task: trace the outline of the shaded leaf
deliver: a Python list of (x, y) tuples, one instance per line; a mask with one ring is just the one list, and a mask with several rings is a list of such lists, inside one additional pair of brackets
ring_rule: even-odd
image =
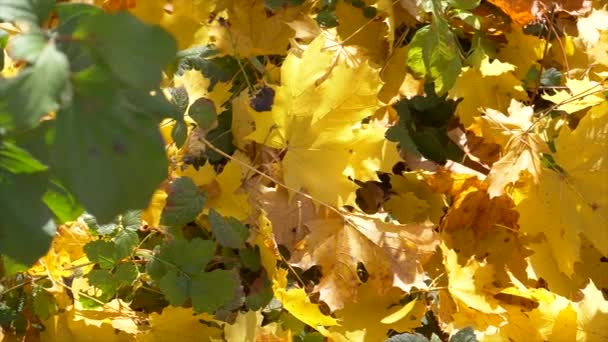
[(212, 208), (209, 213), (209, 220), (215, 237), (222, 246), (232, 248), (240, 248), (243, 246), (249, 235), (249, 229), (237, 220), (231, 217), (227, 218), (222, 217), (219, 213)]
[(162, 213), (161, 223), (165, 225), (174, 225), (172, 226), (182, 225), (195, 220), (198, 215), (202, 210), (205, 204), (207, 197), (206, 193), (200, 191), (191, 179), (187, 177), (181, 177), (172, 181), (168, 190), (168, 195), (165, 206)]

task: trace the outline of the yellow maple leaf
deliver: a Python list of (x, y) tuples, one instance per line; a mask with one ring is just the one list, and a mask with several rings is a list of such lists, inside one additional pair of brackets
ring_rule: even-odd
[(366, 269), (365, 281), (373, 284), (380, 295), (395, 286), (408, 292), (413, 286), (424, 289), (423, 276), (420, 264), (433, 253), (437, 242), (432, 227), (423, 224), (405, 225), (386, 223), (377, 218), (372, 218), (361, 215), (347, 214), (339, 216), (333, 213), (303, 223), (310, 233), (296, 247), (289, 262), (304, 269), (317, 265), (321, 267), (322, 277), (315, 289), (320, 293), (320, 298), (333, 310), (341, 308), (357, 294), (360, 285), (363, 281), (359, 273), (362, 266)]
[(232, 116), (231, 131), (233, 135), (233, 142), (236, 147), (244, 151), (247, 145), (251, 143), (251, 140), (245, 138), (255, 131), (255, 124), (253, 117), (254, 110), (250, 105), (250, 95), (248, 91), (242, 91), (237, 97), (232, 100)]
[(110, 322), (102, 322), (98, 325), (88, 324), (84, 319), (76, 320), (76, 310), (68, 310), (68, 311), (52, 316), (47, 320), (43, 322), (45, 329), (41, 333), (39, 338), (43, 341), (56, 341), (75, 342), (86, 341), (101, 342), (105, 341), (114, 342), (124, 342), (133, 341), (133, 335), (122, 331), (117, 331)]
[(215, 44), (220, 52), (236, 56), (244, 57), (264, 55), (284, 54), (289, 44), (289, 39), (294, 36), (294, 31), (287, 23), (299, 17), (302, 12), (297, 8), (285, 8), (277, 10), (271, 17), (267, 15), (264, 1), (223, 1), (216, 10), (220, 16), (226, 19), (225, 23), (216, 21), (209, 27), (208, 38), (197, 37), (197, 42), (202, 45), (208, 43), (207, 39)]
[[(82, 341), (86, 340), (97, 341), (132, 341), (134, 335), (140, 332), (140, 327), (136, 322), (143, 320), (145, 315), (132, 310), (128, 304), (119, 299), (115, 299), (98, 308), (88, 309), (83, 308), (79, 298), (91, 298), (88, 294), (94, 292), (93, 288), (89, 285), (85, 277), (75, 277), (69, 287), (73, 295), (73, 304), (61, 308), (60, 313), (49, 317), (44, 323), (45, 329), (41, 335), (41, 340)], [(62, 283), (63, 288), (69, 286)], [(53, 279), (58, 283), (62, 280)]]
[(272, 286), (275, 297), (281, 301), (284, 309), (301, 321), (316, 329), (325, 335), (327, 333), (324, 326), (332, 326), (338, 324), (336, 319), (321, 312), (318, 304), (312, 303), (304, 289), (292, 288), (287, 290), (287, 270), (276, 267), (280, 256), (272, 230), (272, 223), (266, 216), (263, 209), (258, 219), (258, 226), (259, 230), (256, 236), (255, 241), (260, 250), (261, 263), (272, 282)]
[(493, 296), (497, 291), (492, 283), (494, 279), (494, 267), (486, 263), (480, 262), (472, 258), (467, 261), (466, 264), (461, 266), (458, 261), (458, 256), (455, 251), (442, 244), (441, 247), (444, 257), (444, 265), (448, 274), (448, 290), (451, 295), (459, 306), (465, 306), (481, 313), (492, 314), (500, 314), (506, 312), (499, 304), (499, 302)]
[[(293, 250), (294, 246), (309, 233), (303, 223), (315, 218), (317, 215), (317, 211), (312, 201), (300, 194), (295, 194), (290, 201), (288, 191), (282, 187), (271, 187), (259, 186), (252, 194), (251, 201), (265, 213), (265, 217), (277, 228), (273, 232), (273, 236), (277, 244), (282, 245), (289, 250)], [(278, 227), (284, 227), (283, 229)]]
[(502, 145), (503, 151), (501, 158), (493, 164), (486, 180), (489, 185), (488, 192), (492, 198), (504, 194), (505, 185), (513, 184), (519, 180), (522, 171), (526, 171), (531, 175), (534, 182), (538, 183), (541, 170), (540, 154), (549, 152), (548, 148), (539, 135), (532, 120), (533, 114), (533, 108), (512, 100), (508, 110), (509, 116), (492, 109), (486, 109), (484, 116), (475, 118), (475, 125), (470, 129), (480, 133), (484, 140)]
[(533, 35), (525, 34), (522, 28), (517, 25), (512, 25), (512, 31), (505, 34), (508, 44), (502, 48), (500, 50), (497, 56), (498, 60), (507, 61), (515, 66), (516, 68), (514, 72), (518, 79), (524, 79), (531, 67), (538, 66), (538, 61), (543, 58), (545, 51), (547, 42), (543, 39), (537, 37)]
[[(354, 68), (350, 66), (334, 52), (323, 49), (325, 39), (321, 36), (314, 40), (300, 57), (292, 53), (287, 56), (281, 68), (281, 86), (276, 89), (275, 100), (271, 112), (252, 113), (257, 130), (248, 137), (257, 142), (273, 147), (287, 149), (282, 165), (285, 183), (291, 188), (307, 190), (312, 197), (332, 205), (354, 204), (354, 192), (357, 187), (348, 177), (365, 181), (378, 179), (375, 171), (389, 171), (399, 159), (395, 144), (384, 139), (386, 128), (374, 123), (362, 125), (361, 120), (372, 115), (380, 106), (377, 96), (380, 86), (378, 71), (365, 62)], [(299, 71), (306, 67), (306, 74)]]
[(408, 47), (400, 47), (395, 49), (387, 61), (380, 74), (384, 83), (377, 97), (383, 102), (391, 104), (397, 101), (403, 97), (411, 98), (417, 95), (423, 95), (424, 89), (424, 82), (415, 78), (414, 75), (407, 71), (407, 65), (403, 62), (407, 57)]
[(343, 309), (336, 311), (336, 316), (341, 320), (341, 325), (329, 328), (330, 336), (334, 341), (362, 342), (367, 341), (383, 341), (388, 338), (387, 333), (390, 329), (399, 332), (408, 332), (422, 325), (421, 321), (426, 310), (424, 302), (420, 300), (413, 300), (404, 306), (399, 302), (405, 294), (402, 290), (393, 287), (380, 296), (372, 283), (365, 283), (360, 286), (357, 297), (348, 302)]
[(506, 284), (510, 282), (507, 269), (520, 279), (527, 279), (525, 258), (531, 253), (526, 248), (526, 242), (519, 232), (518, 220), (519, 216), (512, 199), (506, 195), (490, 198), (488, 191), (488, 184), (474, 176), (463, 174), (450, 174), (446, 171), (441, 170), (435, 174), (427, 177), (427, 182), (436, 191), (448, 195), (447, 201), (452, 203), (440, 224), (442, 240), (447, 247), (458, 252), (458, 262), (462, 265), (466, 264), (469, 259), (474, 257), (478, 262), (485, 262), (494, 268), (494, 277), (498, 284)]
[(54, 238), (50, 249), (45, 256), (40, 259), (28, 272), (32, 275), (37, 276), (49, 276), (53, 279), (61, 279), (61, 277), (68, 277), (72, 275), (73, 270), (69, 269), (74, 265), (75, 261), (80, 260), (79, 263), (84, 264), (87, 262), (83, 248), (93, 238), (85, 224), (81, 222), (77, 221), (58, 227), (57, 232)]
[(201, 0), (177, 0), (170, 2), (163, 0), (141, 0), (136, 2), (136, 6), (130, 9), (130, 12), (145, 22), (159, 25), (172, 34), (177, 41), (180, 49), (188, 48), (193, 42), (196, 32), (207, 19), (216, 6), (215, 1)]
[[(344, 47), (348, 47), (355, 46), (363, 50), (362, 54), (368, 56), (374, 61), (379, 63), (385, 60), (390, 49), (388, 43), (390, 41), (394, 41), (394, 35), (393, 30), (389, 30), (394, 19), (392, 12), (392, 1), (388, 0), (381, 0), (377, 1), (373, 1), (382, 14), (378, 13), (378, 17), (386, 16), (385, 21), (377, 20), (371, 20), (363, 15), (363, 12), (359, 10), (353, 10), (352, 5), (344, 2), (337, 2), (334, 13), (338, 19), (339, 24), (336, 28), (337, 35), (336, 40), (333, 45), (340, 45)], [(386, 39), (378, 39), (381, 37), (386, 37)], [(357, 56), (352, 57), (357, 59)]]
[(169, 306), (164, 308), (161, 314), (155, 313), (150, 314), (148, 318), (149, 324), (149, 329), (135, 336), (137, 341), (184, 341), (221, 339), (222, 334), (222, 330), (211, 323), (217, 323), (209, 314), (194, 314), (191, 308), (174, 307)]
[(576, 24), (579, 32), (579, 36), (586, 45), (590, 47), (597, 43), (600, 39), (601, 35), (603, 31), (608, 31), (608, 11), (604, 8), (602, 9), (593, 9), (588, 16), (579, 18)]
[(226, 341), (253, 342), (288, 342), (292, 341), (290, 331), (282, 329), (277, 322), (275, 322), (262, 326), (263, 317), (261, 311), (249, 311), (245, 313), (239, 312), (234, 323), (224, 325), (224, 334)]
[[(544, 236), (549, 247), (555, 260), (559, 260), (559, 270), (569, 277), (573, 275), (574, 265), (580, 258), (580, 241), (579, 234), (584, 234), (603, 255), (608, 254), (608, 231), (601, 228), (608, 226), (608, 189), (607, 175), (608, 169), (608, 143), (606, 137), (608, 133), (608, 103), (604, 102), (590, 110), (574, 131), (564, 126), (555, 142), (557, 152), (553, 156), (561, 170), (544, 169), (538, 187), (516, 189), (514, 194), (520, 216), (519, 223), (522, 231), (529, 234)], [(543, 277), (543, 269), (531, 264), (537, 275)], [(536, 249), (538, 244), (532, 244), (532, 250)]]
[(273, 280), (273, 289), (275, 297), (281, 301), (283, 308), (293, 315), (294, 317), (325, 334), (324, 326), (333, 326), (339, 324), (336, 319), (321, 312), (319, 305), (311, 302), (305, 290), (300, 288), (287, 289), (287, 271), (283, 269), (278, 269)]
[(606, 101), (606, 98), (600, 93), (605, 88), (599, 83), (585, 78), (580, 80), (567, 78), (565, 83), (569, 90), (557, 90), (553, 95), (545, 94), (542, 95), (543, 98), (558, 105), (557, 109), (564, 111), (571, 114)]
[(506, 112), (512, 99), (523, 101), (527, 99), (527, 95), (522, 86), (520, 81), (514, 74), (515, 66), (511, 64), (502, 62), (495, 60), (491, 62), (487, 56), (483, 56), (478, 64), (471, 67), (464, 67), (451, 90), (448, 92), (449, 98), (456, 99), (462, 98), (456, 109), (456, 114), (460, 119), (461, 122), (466, 128), (473, 124), (475, 117), (480, 115), (480, 108), (490, 108), (502, 112)]
[(442, 195), (432, 192), (430, 188), (424, 181), (422, 175), (418, 172), (404, 172), (401, 176), (391, 175), (391, 194), (389, 198), (383, 205), (384, 209), (388, 212), (398, 221), (402, 223), (423, 222), (429, 221), (438, 224), (440, 219), (443, 216), (444, 200)]
[(162, 213), (163, 209), (166, 205), (167, 193), (163, 190), (158, 189), (154, 192), (146, 209), (142, 213), (142, 221), (146, 222), (150, 227), (159, 227)]
[(232, 87), (231, 83), (223, 82), (218, 82), (210, 92), (209, 90), (210, 80), (203, 75), (199, 70), (194, 69), (190, 70), (187, 70), (181, 75), (174, 77), (174, 86), (177, 88), (184, 87), (187, 92), (189, 102), (186, 114), (191, 104), (200, 98), (207, 98), (213, 101), (217, 113), (222, 113), (225, 109), (224, 104), (231, 96), (230, 88)]
[[(239, 164), (234, 161), (229, 161), (225, 166), (221, 173), (216, 178), (217, 185), (219, 188), (219, 196), (213, 197), (210, 196), (205, 209), (205, 213), (210, 208), (214, 208), (219, 214), (226, 216), (231, 216), (239, 220), (243, 220), (249, 215), (251, 208), (248, 202), (248, 195), (242, 191), (241, 186), (243, 173)], [(247, 163), (247, 157), (236, 152), (233, 157)]]
[(586, 288), (582, 290), (585, 298), (576, 306), (577, 316), (577, 341), (606, 341), (608, 338), (608, 332), (605, 330), (608, 325), (608, 301), (604, 298), (603, 291), (599, 290), (591, 280)]

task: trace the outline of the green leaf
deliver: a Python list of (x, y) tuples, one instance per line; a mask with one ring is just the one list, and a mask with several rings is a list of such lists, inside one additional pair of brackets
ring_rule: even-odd
[(561, 84), (562, 74), (560, 71), (553, 67), (546, 69), (542, 72), (540, 79), (540, 83), (544, 86), (558, 86)]
[(17, 262), (30, 265), (47, 252), (55, 232), (55, 227), (51, 213), (41, 200), (48, 183), (48, 175), (44, 172), (29, 174), (12, 174), (0, 168), (0, 253), (8, 255)]
[(124, 97), (126, 100), (125, 106), (131, 111), (144, 113), (148, 114), (159, 122), (166, 118), (171, 118), (176, 120), (183, 119), (183, 114), (176, 105), (172, 103), (163, 95), (163, 91), (159, 89), (156, 89), (150, 92), (146, 91), (145, 92), (138, 89), (127, 89), (124, 93)]
[(84, 211), (84, 210), (71, 193), (65, 189), (58, 181), (51, 181), (43, 197), (44, 202), (58, 219), (60, 223), (76, 220)]
[(137, 234), (131, 231), (125, 230), (121, 230), (113, 241), (97, 240), (90, 242), (84, 246), (84, 250), (87, 256), (91, 261), (99, 264), (102, 269), (110, 269), (117, 265), (119, 261), (129, 256), (133, 253), (134, 248), (138, 245), (139, 241)]
[(372, 19), (377, 16), (377, 8), (376, 8), (372, 6), (368, 6), (363, 9), (363, 15), (365, 18)]
[(253, 247), (244, 248), (239, 251), (239, 257), (243, 266), (256, 273), (261, 267), (261, 262), (259, 250), (256, 245), (255, 248)]
[(249, 229), (233, 217), (225, 218), (221, 216), (218, 212), (211, 208), (209, 214), (209, 220), (215, 237), (222, 246), (230, 248), (242, 248), (249, 235)]
[(172, 130), (171, 136), (173, 140), (178, 148), (181, 148), (185, 142), (187, 138), (188, 132), (187, 126), (184, 122), (183, 120), (177, 120)]
[(476, 342), (477, 340), (474, 330), (470, 327), (468, 327), (459, 331), (450, 338), (450, 342)]
[(191, 104), (188, 111), (188, 115), (196, 122), (199, 127), (206, 129), (210, 128), (217, 119), (217, 115), (213, 101), (209, 99), (203, 98), (199, 98)]
[(457, 40), (446, 21), (434, 16), (427, 38), (424, 43), (423, 54), (425, 65), (430, 75), (435, 83), (435, 92), (439, 95), (443, 95), (452, 87), (461, 71), (462, 65)]
[(181, 225), (194, 221), (203, 208), (205, 204), (207, 197), (206, 193), (200, 191), (191, 179), (187, 177), (181, 177), (172, 181), (167, 192), (168, 196), (162, 213), (161, 220), (161, 224), (174, 226)]
[(480, 0), (448, 0), (449, 5), (454, 8), (459, 9), (466, 10), (470, 10), (475, 8), (479, 6), (480, 2)]
[(99, 7), (81, 3), (57, 3), (54, 8), (55, 12), (59, 18), (59, 20), (62, 24), (73, 18), (83, 16), (89, 15), (100, 14), (104, 11)]
[(38, 124), (41, 117), (50, 111), (58, 110), (60, 103), (60, 98), (66, 89), (69, 72), (69, 64), (65, 55), (56, 49), (55, 43), (49, 42), (42, 50), (34, 66), (24, 70), (17, 76), (4, 81), (0, 83), (0, 123), (7, 120), (2, 117), (8, 118), (12, 125), (21, 128), (29, 128)]
[(167, 163), (163, 144), (156, 121), (145, 112), (139, 112), (129, 107), (123, 93), (115, 91), (115, 85), (108, 81), (95, 79), (96, 75), (83, 75), (80, 81), (76, 83), (79, 95), (74, 98), (73, 105), (59, 112), (56, 127), (56, 137), (52, 150), (54, 170), (63, 184), (68, 188), (85, 207), (92, 214), (101, 222), (108, 222), (125, 210), (146, 208), (154, 191), (167, 175)]
[(425, 77), (427, 73), (427, 67), (426, 69), (423, 53), (424, 45), (426, 40), (429, 39), (430, 33), (430, 24), (417, 30), (415, 34), (410, 43), (409, 48), (407, 54), (407, 64), (410, 69), (419, 77)]
[(420, 155), (418, 149), (410, 134), (410, 127), (413, 123), (413, 119), (407, 102), (403, 100), (393, 105), (393, 106), (397, 111), (400, 117), (399, 122), (394, 126), (389, 128), (386, 132), (386, 136), (387, 140), (400, 143), (400, 149), (416, 155)]
[(459, 160), (462, 155), (462, 151), (447, 137), (445, 128), (428, 127), (425, 127), (411, 134), (412, 138), (422, 155), (427, 158), (435, 161), (441, 164), (445, 163), (447, 159), (454, 160)]
[(0, 141), (0, 167), (12, 173), (34, 173), (44, 171), (48, 169), (48, 167), (37, 160), (26, 150), (8, 141)]
[[(232, 117), (232, 111), (226, 111), (217, 116), (218, 123), (218, 127), (208, 132), (206, 136), (206, 139), (213, 142), (214, 146), (221, 150), (228, 155), (232, 155), (236, 149), (233, 143), (232, 128), (231, 129)], [(222, 162), (224, 157), (211, 149), (207, 149), (204, 154), (211, 164), (216, 164)]]
[(0, 255), (0, 259), (2, 263), (0, 267), (2, 270), (2, 277), (8, 277), (20, 272), (24, 272), (28, 270), (30, 266), (17, 262), (10, 257), (6, 255)]
[(129, 230), (120, 230), (114, 240), (116, 252), (116, 256), (118, 260), (122, 259), (131, 255), (139, 243), (139, 239), (137, 233)]
[(327, 8), (322, 10), (321, 10), (317, 15), (315, 19), (320, 26), (324, 28), (330, 28), (338, 26), (338, 19), (336, 14), (333, 9)]
[(7, 48), (10, 56), (15, 60), (24, 60), (31, 64), (35, 63), (47, 43), (47, 39), (41, 31), (34, 31), (16, 36), (9, 41)]
[(161, 70), (173, 60), (177, 51), (177, 44), (171, 35), (159, 27), (146, 24), (127, 12), (119, 12), (114, 14), (101, 13), (90, 16), (83, 21), (80, 29), (75, 32), (75, 38), (85, 40), (95, 55), (112, 70), (115, 76), (122, 80), (126, 84), (138, 88), (148, 89), (157, 86), (161, 79)]
[(141, 226), (141, 222), (142, 210), (130, 210), (119, 216), (119, 221), (122, 228), (133, 232), (138, 231)]
[(96, 269), (91, 271), (86, 275), (89, 285), (96, 287), (97, 289), (101, 290), (102, 294), (95, 297), (102, 302), (108, 302), (114, 297), (119, 286), (115, 278), (112, 273), (108, 270), (104, 269)]
[(49, 318), (51, 314), (54, 314), (57, 310), (57, 306), (55, 301), (55, 297), (41, 286), (34, 286), (32, 290), (32, 301), (35, 314), (41, 319), (45, 320)]
[(253, 281), (253, 282), (250, 286), (249, 292), (245, 300), (247, 307), (251, 310), (256, 311), (266, 306), (270, 301), (273, 297), (272, 283), (264, 274), (263, 275)]
[(185, 112), (189, 104), (189, 97), (186, 89), (182, 86), (175, 88), (170, 88), (169, 91), (171, 95), (171, 102), (176, 105), (179, 109), (181, 113)]
[[(7, 46), (10, 35), (6, 31), (2, 30), (0, 30), (0, 48), (4, 49)], [(3, 65), (2, 66), (3, 68)]]
[(171, 305), (180, 306), (190, 297), (190, 291), (191, 281), (188, 276), (176, 269), (171, 269), (159, 280), (159, 285), (160, 289)]
[(11, 21), (19, 21), (21, 20), (39, 24), (47, 18), (51, 11), (56, 0), (0, 0), (0, 20)]
[(116, 246), (113, 242), (100, 240), (96, 240), (88, 243), (84, 246), (84, 251), (90, 261), (94, 262), (100, 265), (101, 268), (106, 269), (110, 269), (114, 267), (120, 260), (116, 251)]
[(471, 12), (463, 10), (462, 11), (458, 10), (453, 16), (453, 17), (461, 19), (464, 22), (470, 26), (477, 30), (481, 30), (481, 23), (478, 17), (471, 13)]
[(421, 334), (417, 333), (413, 334), (408, 333), (405, 333), (401, 334), (395, 335), (386, 340), (386, 342), (429, 342), (429, 340)]
[(114, 298), (120, 287), (131, 285), (136, 279), (138, 274), (137, 267), (131, 263), (124, 263), (116, 266), (114, 271), (106, 269), (97, 269), (93, 270), (86, 275), (89, 284), (101, 290), (102, 295), (95, 297), (103, 302), (108, 302)]
[(207, 264), (215, 254), (215, 245), (212, 241), (195, 238), (189, 241), (185, 240), (177, 240), (161, 245), (157, 249), (154, 258), (148, 264), (147, 269), (148, 273), (154, 280), (159, 281), (169, 270), (177, 268), (189, 275), (197, 274), (202, 272)]
[(232, 301), (238, 291), (239, 283), (238, 278), (234, 272), (223, 270), (214, 270), (214, 271), (202, 273), (192, 278), (191, 291), (192, 305), (195, 312), (202, 312), (213, 313), (224, 305)]
[(100, 225), (97, 221), (95, 217), (89, 213), (84, 213), (82, 217), (84, 221), (89, 228), (93, 230), (100, 235), (108, 235), (113, 233), (119, 228), (118, 224), (114, 221), (104, 224)]
[(118, 265), (115, 270), (114, 274), (117, 281), (120, 286), (125, 285), (130, 285), (136, 280), (139, 273), (137, 267), (132, 263), (124, 263)]

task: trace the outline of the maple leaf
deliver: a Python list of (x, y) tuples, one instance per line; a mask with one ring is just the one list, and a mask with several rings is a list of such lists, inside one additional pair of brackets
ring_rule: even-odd
[(577, 332), (576, 334), (577, 340), (596, 341), (601, 341), (608, 338), (608, 333), (606, 333), (605, 328), (608, 323), (608, 300), (606, 300), (602, 293), (595, 285), (592, 281), (591, 281), (586, 288), (582, 290), (584, 298), (577, 306)]
[(540, 20), (547, 10), (545, 9), (553, 8), (557, 11), (563, 11), (574, 14), (584, 13), (590, 10), (592, 1), (586, 0), (571, 0), (565, 1), (543, 0), (490, 0), (491, 3), (498, 7), (511, 17), (516, 23), (522, 26), (528, 25), (536, 20)]
[(145, 1), (136, 1), (136, 6), (130, 9), (130, 12), (145, 22), (159, 25), (172, 34), (176, 39), (180, 49), (184, 49), (192, 44), (196, 33), (202, 22), (206, 21), (211, 12), (215, 9), (215, 1), (197, 0), (181, 0), (173, 1), (169, 4), (163, 0), (147, 0)]
[[(394, 31), (389, 29), (393, 18), (392, 13), (392, 1), (382, 0), (371, 2), (376, 4), (376, 8), (386, 15), (386, 20), (375, 20), (370, 22), (370, 18), (366, 17), (362, 11), (353, 11), (352, 4), (341, 2), (336, 3), (335, 14), (340, 24), (336, 27), (337, 35), (335, 43), (349, 47), (355, 46), (363, 49), (365, 55), (369, 56), (373, 60), (377, 62), (384, 61), (388, 53), (387, 42), (394, 41)], [(386, 40), (378, 38), (386, 36)], [(361, 31), (360, 27), (366, 27)]]
[(277, 322), (262, 326), (263, 317), (261, 311), (249, 311), (246, 313), (239, 312), (233, 324), (224, 324), (224, 334), (227, 341), (232, 341), (255, 342), (261, 341), (268, 342), (287, 342), (292, 341), (290, 330), (283, 330)]
[[(608, 104), (604, 102), (590, 110), (574, 131), (564, 126), (555, 142), (557, 152), (553, 156), (560, 169), (543, 169), (538, 187), (517, 189), (514, 194), (520, 216), (519, 223), (522, 231), (534, 235), (543, 234), (555, 260), (559, 260), (559, 269), (569, 277), (573, 276), (575, 262), (579, 260), (580, 248), (579, 234), (584, 234), (603, 255), (608, 254), (608, 234), (604, 228), (608, 223), (608, 199), (605, 195), (608, 191), (608, 184), (605, 180), (608, 171), (607, 160), (608, 115), (606, 115)], [(537, 274), (542, 277), (543, 270), (533, 266)], [(539, 217), (538, 213), (547, 213)], [(533, 244), (531, 249), (537, 248)]]
[(268, 188), (270, 187), (259, 186), (257, 190), (251, 194), (251, 202), (263, 212), (265, 217), (271, 222), (274, 227), (286, 227), (283, 229), (274, 229), (273, 236), (277, 244), (282, 245), (292, 251), (296, 244), (306, 236), (308, 232), (303, 225), (303, 223), (309, 221), (317, 216), (317, 211), (312, 200), (299, 194), (294, 195), (290, 201), (288, 191), (281, 187)]
[(314, 289), (320, 293), (320, 299), (327, 303), (332, 310), (342, 308), (345, 302), (357, 294), (359, 285), (362, 281), (357, 270), (363, 265), (368, 273), (364, 281), (374, 283), (380, 295), (394, 286), (407, 291), (414, 286), (421, 288), (425, 287), (421, 266), (422, 261), (431, 255), (437, 242), (432, 227), (423, 225), (400, 225), (383, 222), (379, 219), (354, 214), (339, 216), (335, 214), (328, 214), (303, 223), (310, 233), (295, 247), (290, 262), (304, 270), (319, 264), (322, 275), (320, 282)]
[(327, 333), (323, 326), (332, 326), (338, 324), (336, 319), (326, 315), (321, 312), (318, 304), (312, 303), (304, 289), (295, 288), (287, 289), (287, 271), (277, 267), (277, 263), (280, 258), (280, 254), (274, 238), (272, 224), (263, 211), (259, 215), (258, 222), (259, 232), (255, 239), (256, 245), (260, 248), (261, 262), (273, 284), (272, 286), (275, 297), (281, 301), (283, 308), (292, 314), (293, 316), (324, 334)]
[(487, 109), (484, 116), (475, 118), (476, 124), (471, 129), (480, 133), (479, 136), (483, 136), (486, 142), (496, 143), (503, 146), (503, 152), (501, 158), (493, 164), (486, 180), (489, 184), (488, 193), (493, 197), (502, 195), (507, 184), (513, 184), (519, 180), (521, 171), (526, 171), (531, 175), (534, 182), (538, 184), (541, 171), (541, 153), (549, 152), (548, 148), (534, 128), (535, 124), (532, 120), (534, 112), (532, 107), (528, 107), (513, 100), (508, 110), (509, 116), (492, 109)]
[(424, 181), (423, 176), (416, 172), (404, 172), (401, 176), (391, 175), (391, 195), (384, 205), (384, 209), (388, 212), (398, 221), (404, 224), (415, 222), (424, 222), (429, 221), (438, 224), (440, 219), (443, 214), (443, 199), (441, 195), (432, 192), (430, 188)]
[(271, 17), (267, 16), (265, 4), (263, 1), (223, 1), (216, 11), (223, 13), (222, 17), (229, 23), (215, 22), (208, 30), (208, 38), (197, 37), (197, 43), (201, 45), (213, 42), (221, 52), (237, 56), (245, 57), (263, 55), (283, 54), (289, 44), (289, 39), (294, 36), (294, 31), (287, 23), (296, 19), (301, 15), (297, 8), (287, 8), (276, 11)]
[(220, 113), (227, 109), (223, 106), (230, 98), (232, 94), (230, 91), (232, 84), (225, 82), (217, 82), (212, 89), (210, 87), (211, 83), (210, 79), (205, 77), (199, 70), (192, 69), (190, 70), (186, 70), (183, 74), (179, 75), (174, 78), (174, 87), (177, 88), (184, 87), (187, 93), (188, 101), (188, 107), (186, 108), (186, 112), (197, 99), (202, 98), (211, 99), (214, 105), (216, 113)]
[(513, 202), (507, 195), (491, 198), (488, 193), (488, 185), (474, 176), (463, 174), (452, 174), (442, 171), (426, 178), (427, 182), (437, 191), (448, 195), (447, 201), (452, 203), (446, 214), (442, 219), (440, 226), (441, 230), (441, 237), (447, 247), (457, 251), (459, 264), (464, 264), (471, 258), (485, 262), (494, 268), (494, 276), (498, 284), (507, 284), (510, 280), (505, 270), (507, 269), (521, 279), (527, 279), (526, 270), (527, 265), (524, 259), (531, 253), (526, 249), (525, 242), (519, 234), (518, 215)]
[(401, 47), (395, 49), (392, 54), (388, 59), (385, 66), (380, 74), (384, 84), (378, 95), (379, 100), (385, 103), (391, 104), (397, 102), (403, 97), (410, 99), (411, 98), (418, 95), (423, 95), (424, 89), (424, 82), (415, 78), (413, 74), (407, 72), (407, 65), (402, 62), (407, 59), (408, 47)]
[(490, 61), (487, 56), (481, 56), (478, 63), (471, 67), (464, 67), (461, 72), (454, 85), (448, 93), (449, 98), (454, 99), (462, 98), (456, 109), (456, 113), (460, 119), (461, 123), (467, 128), (474, 122), (474, 117), (478, 116), (481, 108), (491, 108), (505, 113), (512, 99), (522, 101), (527, 99), (527, 95), (522, 86), (520, 81), (514, 74), (515, 66), (509, 63), (504, 63), (498, 60)]
[(605, 101), (607, 99), (599, 92), (603, 89), (601, 84), (597, 82), (591, 81), (587, 78), (580, 80), (566, 78), (566, 86), (569, 90), (557, 90), (553, 95), (545, 94), (542, 95), (543, 98), (558, 105), (558, 109), (571, 114), (589, 107), (596, 105)]
[(508, 61), (516, 67), (514, 72), (518, 79), (524, 79), (529, 71), (531, 67), (538, 66), (538, 62), (542, 59), (548, 44), (545, 40), (532, 35), (526, 34), (524, 33), (522, 28), (515, 25), (513, 25), (512, 31), (505, 34), (508, 43), (505, 47), (501, 48), (497, 56), (499, 60)]
[(68, 270), (76, 260), (86, 259), (83, 246), (93, 239), (86, 226), (81, 222), (73, 222), (75, 223), (63, 225), (58, 228), (50, 249), (45, 256), (40, 259), (27, 273), (37, 276), (44, 276), (49, 275), (54, 279), (61, 279), (61, 277), (68, 277), (72, 275), (72, 271)]
[(365, 283), (360, 286), (357, 297), (345, 304), (343, 309), (338, 310), (335, 314), (342, 323), (338, 326), (329, 328), (330, 336), (334, 341), (350, 341), (354, 342), (373, 341), (382, 341), (388, 338), (387, 333), (390, 329), (400, 332), (410, 331), (422, 325), (422, 318), (426, 309), (423, 301), (415, 299), (403, 306), (400, 301), (406, 293), (395, 287), (390, 289), (380, 296), (373, 283)]
[[(275, 101), (271, 112), (251, 113), (255, 121), (256, 130), (248, 137), (256, 142), (277, 148), (288, 148), (282, 163), (284, 182), (291, 188), (307, 190), (311, 196), (330, 205), (341, 204), (354, 204), (354, 192), (357, 187), (348, 177), (365, 181), (378, 179), (376, 171), (389, 171), (399, 159), (395, 144), (383, 139), (386, 128), (376, 124), (360, 124), (361, 120), (373, 114), (380, 106), (377, 96), (380, 86), (378, 71), (372, 68), (365, 62), (353, 69), (333, 52), (324, 50), (324, 37), (317, 37), (302, 54), (301, 58), (289, 53), (281, 68), (282, 85), (275, 90)], [(307, 73), (297, 71), (306, 66)], [(318, 181), (325, 178), (325, 184)]]
[(220, 339), (223, 331), (219, 328), (219, 324), (208, 314), (193, 314), (192, 308), (173, 307), (168, 305), (160, 314), (156, 313), (150, 314), (149, 319), (150, 324), (149, 329), (135, 336), (138, 341), (152, 341), (185, 340), (183, 341), (206, 339), (210, 340), (215, 339)]

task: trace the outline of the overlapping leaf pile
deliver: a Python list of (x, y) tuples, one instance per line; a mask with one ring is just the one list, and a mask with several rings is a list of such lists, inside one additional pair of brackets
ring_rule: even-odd
[(0, 82), (0, 249), (2, 255), (0, 317), (3, 337), (29, 340), (110, 341), (226, 340), (231, 341), (473, 341), (602, 341), (608, 339), (608, 87), (608, 7), (603, 1), (349, 0), (315, 1), (291, 0), (204, 1), (176, 0), (99, 0), (90, 5), (74, 2), (0, 0), (0, 41), (5, 51)]

